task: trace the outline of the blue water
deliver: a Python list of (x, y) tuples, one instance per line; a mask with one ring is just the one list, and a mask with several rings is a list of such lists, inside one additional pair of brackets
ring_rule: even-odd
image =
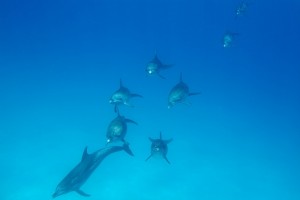
[[(139, 126), (128, 124), (127, 139), (136, 157), (131, 157), (122, 151), (107, 157), (81, 189), (92, 195), (87, 199), (124, 200), (130, 199), (143, 200), (174, 200), (193, 199), (218, 200), (222, 199), (239, 200), (300, 200), (300, 194), (300, 62), (299, 58), (300, 46), (300, 4), (299, 0), (275, 1), (251, 1), (248, 8), (243, 16), (235, 17), (235, 10), (241, 1), (237, 0), (220, 1), (216, 0), (195, 1), (187, 0), (168, 1), (164, 0), (127, 1), (107, 0), (38, 1), (2, 0), (0, 4), (0, 154), (1, 158), (0, 173), (0, 200), (50, 199), (58, 183), (80, 160), (85, 145), (92, 152), (105, 146), (105, 135), (108, 124), (116, 115), (108, 101), (110, 96), (119, 86), (119, 78), (132, 92), (141, 94), (145, 97), (132, 99), (133, 108), (124, 106), (119, 108), (122, 115), (137, 122)], [(170, 90), (178, 82), (181, 71), (185, 82), (192, 92), (201, 92), (201, 95), (191, 96), (185, 104), (179, 104), (167, 110), (167, 97)], [(147, 137), (157, 138), (161, 130), (165, 139), (172, 138), (167, 155), (171, 165), (158, 157), (145, 161), (150, 153), (150, 142)], [(163, 62), (174, 66), (162, 72), (166, 79), (146, 76), (145, 70), (147, 63), (153, 58), (155, 51)], [(222, 39), (227, 31), (238, 33), (229, 48), (223, 48)], [(63, 199), (86, 199), (76, 193), (72, 192), (56, 198)]]

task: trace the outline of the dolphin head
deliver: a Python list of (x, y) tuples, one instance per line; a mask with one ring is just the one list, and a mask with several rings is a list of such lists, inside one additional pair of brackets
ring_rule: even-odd
[(122, 103), (124, 100), (124, 94), (123, 94), (120, 92), (116, 92), (110, 97), (109, 102), (111, 104), (122, 104)]
[(62, 185), (60, 183), (57, 187), (55, 192), (53, 193), (52, 198), (55, 198), (66, 193), (70, 192), (70, 190)]
[(225, 34), (223, 41), (223, 47), (226, 47), (224, 48), (229, 47), (233, 40), (233, 35), (229, 34)]
[(165, 149), (166, 147), (162, 140), (158, 139), (157, 140), (153, 140), (151, 147), (151, 149), (152, 153), (156, 153), (165, 152)]
[(159, 66), (155, 63), (152, 62), (148, 63), (148, 64), (146, 68), (146, 71), (148, 75), (152, 75), (157, 73), (158, 67)]

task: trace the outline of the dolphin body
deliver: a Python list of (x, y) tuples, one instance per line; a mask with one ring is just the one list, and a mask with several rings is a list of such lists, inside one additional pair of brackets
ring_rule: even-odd
[(182, 74), (180, 74), (180, 79), (179, 83), (174, 86), (171, 90), (168, 96), (168, 107), (169, 109), (173, 107), (175, 104), (180, 103), (185, 103), (187, 97), (200, 94), (201, 93), (196, 92), (193, 93), (189, 92), (189, 88), (187, 84), (185, 84), (182, 80)]
[(130, 119), (125, 118), (125, 117), (120, 115), (118, 111), (118, 116), (110, 122), (109, 126), (108, 126), (106, 135), (107, 139), (107, 144), (111, 142), (118, 141), (120, 140), (124, 142), (125, 144), (125, 142), (124, 138), (127, 132), (127, 123), (132, 123), (137, 125), (138, 124), (134, 121)]
[(56, 190), (52, 196), (54, 198), (61, 195), (65, 194), (69, 192), (74, 191), (78, 193), (83, 196), (90, 196), (90, 195), (83, 192), (80, 188), (87, 180), (90, 176), (103, 160), (105, 158), (109, 155), (116, 152), (123, 150), (130, 155), (133, 156), (132, 152), (129, 148), (128, 144), (124, 144), (123, 146), (112, 146), (103, 148), (91, 154), (87, 154), (87, 146), (84, 150), (80, 163), (76, 165), (58, 185), (56, 189)]
[(162, 134), (160, 131), (160, 138), (158, 139), (153, 139), (149, 137), (149, 140), (152, 142), (151, 147), (151, 153), (149, 157), (144, 161), (146, 161), (153, 156), (159, 154), (157, 155), (161, 155), (170, 165), (170, 163), (166, 156), (168, 152), (168, 144), (174, 139), (164, 140), (162, 138)]
[(165, 77), (163, 77), (160, 73), (160, 71), (168, 68), (172, 67), (172, 65), (167, 65), (162, 63), (158, 57), (156, 53), (155, 54), (155, 55), (153, 59), (147, 64), (146, 71), (148, 75), (158, 75), (160, 78), (165, 79)]
[(234, 42), (235, 37), (239, 35), (238, 33), (228, 32), (223, 36), (223, 47), (226, 48), (231, 47), (232, 45), (233, 40)]
[(132, 107), (133, 107), (129, 102), (129, 100), (133, 97), (142, 97), (141, 95), (137, 94), (131, 93), (128, 88), (124, 87), (122, 83), (122, 80), (120, 80), (120, 85), (119, 89), (114, 92), (111, 96), (109, 102), (110, 104), (114, 104), (115, 106), (115, 112), (119, 111), (118, 110), (118, 106), (121, 105), (126, 105)]
[(247, 10), (248, 9), (249, 3), (248, 3), (244, 1), (242, 1), (238, 6), (236, 9), (235, 14), (236, 18), (240, 16), (243, 16)]

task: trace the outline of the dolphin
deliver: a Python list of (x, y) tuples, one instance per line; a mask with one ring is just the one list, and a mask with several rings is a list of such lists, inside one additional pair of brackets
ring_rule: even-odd
[(123, 146), (113, 146), (102, 148), (91, 154), (87, 154), (87, 146), (84, 150), (80, 163), (76, 165), (58, 185), (55, 191), (52, 196), (54, 198), (72, 191), (74, 191), (83, 196), (91, 196), (80, 189), (81, 187), (87, 180), (90, 176), (103, 160), (104, 158), (113, 153), (123, 150), (130, 155), (133, 156), (133, 152), (129, 149), (129, 145), (125, 142)]
[(175, 104), (180, 103), (186, 103), (186, 98), (189, 96), (197, 95), (201, 93), (197, 92), (195, 92), (193, 93), (189, 92), (189, 88), (187, 84), (185, 84), (182, 80), (182, 74), (180, 74), (180, 79), (179, 83), (174, 86), (171, 90), (168, 96), (168, 107), (169, 109), (173, 107)]
[(162, 134), (160, 131), (160, 138), (158, 139), (153, 139), (149, 137), (149, 140), (152, 142), (151, 147), (151, 153), (149, 157), (144, 161), (146, 161), (153, 156), (157, 154), (161, 155), (169, 164), (171, 164), (167, 158), (166, 156), (168, 151), (168, 144), (174, 139), (164, 140), (162, 138)]
[(148, 63), (146, 69), (147, 74), (150, 75), (158, 75), (160, 78), (165, 79), (165, 77), (163, 77), (160, 73), (160, 71), (168, 68), (172, 67), (172, 65), (163, 64), (158, 57), (156, 52), (155, 51), (155, 55), (153, 59), (149, 62)]
[(238, 33), (228, 32), (227, 31), (223, 37), (223, 47), (226, 48), (231, 46), (233, 41), (235, 37), (239, 35)]
[(248, 8), (249, 5), (250, 4), (244, 1), (242, 1), (237, 7), (235, 12), (235, 16), (236, 18), (240, 16), (243, 16)]
[(125, 117), (120, 115), (118, 111), (118, 116), (110, 122), (109, 126), (108, 126), (106, 135), (107, 139), (107, 144), (114, 141), (118, 141), (120, 140), (124, 142), (125, 142), (124, 138), (126, 134), (127, 130), (127, 123), (132, 123), (137, 125), (138, 124), (134, 121), (130, 119), (125, 118)]
[(110, 104), (114, 104), (115, 106), (115, 112), (119, 111), (118, 110), (118, 106), (121, 105), (126, 105), (132, 107), (133, 107), (129, 102), (129, 100), (133, 97), (142, 97), (141, 95), (132, 93), (127, 88), (123, 86), (122, 81), (120, 78), (120, 85), (119, 89), (114, 92), (111, 96), (109, 102)]

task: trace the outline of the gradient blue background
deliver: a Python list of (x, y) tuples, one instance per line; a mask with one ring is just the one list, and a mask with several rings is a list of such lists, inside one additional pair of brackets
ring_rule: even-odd
[[(59, 181), (79, 162), (83, 149), (87, 144), (90, 153), (104, 146), (107, 125), (116, 116), (108, 102), (109, 97), (119, 86), (119, 78), (132, 92), (144, 95), (143, 99), (132, 99), (135, 108), (121, 107), (121, 113), (127, 117), (138, 122), (138, 126), (129, 124), (127, 138), (135, 155), (134, 159), (121, 152), (107, 158), (81, 189), (93, 195), (88, 199), (124, 200), (131, 199), (141, 200), (194, 199), (215, 200), (219, 199), (242, 200), (300, 200), (300, 194), (300, 135), (300, 22), (300, 0), (276, 1), (252, 1), (245, 15), (235, 20), (234, 12), (240, 1), (236, 0), (225, 1), (211, 0), (200, 1), (178, 0), (171, 1), (161, 0), (134, 1), (130, 0), (40, 1), (0, 0), (0, 9), (0, 185), (1, 191), (0, 200), (49, 199)], [(192, 92), (202, 92), (199, 96), (190, 97), (188, 101), (191, 105), (179, 105), (167, 110), (167, 96), (171, 88), (178, 82), (180, 71)], [(168, 165), (164, 160), (156, 158), (144, 161), (151, 151), (148, 137), (158, 137), (159, 131), (163, 131), (163, 137), (175, 139), (169, 146), (168, 157), (172, 164)], [(161, 74), (168, 79), (146, 76), (145, 67), (154, 55), (155, 49), (163, 62), (175, 66)], [(227, 30), (239, 33), (230, 49), (222, 48), (222, 37)], [(59, 199), (86, 199), (75, 193), (68, 193)]]

